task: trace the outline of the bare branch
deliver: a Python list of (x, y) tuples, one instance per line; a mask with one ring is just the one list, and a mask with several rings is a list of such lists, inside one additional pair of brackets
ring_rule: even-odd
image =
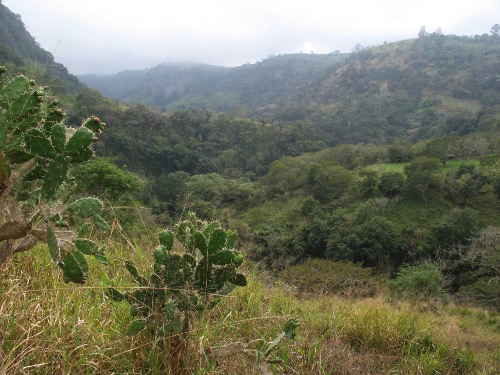
[(11, 239), (18, 239), (26, 236), (30, 230), (30, 226), (28, 223), (21, 221), (9, 221), (0, 226), (0, 241), (3, 241)]
[(23, 252), (31, 250), (36, 244), (37, 244), (38, 240), (35, 236), (31, 235), (27, 235), (29, 236), (24, 237), (21, 241), (14, 246), (12, 254), (13, 253)]

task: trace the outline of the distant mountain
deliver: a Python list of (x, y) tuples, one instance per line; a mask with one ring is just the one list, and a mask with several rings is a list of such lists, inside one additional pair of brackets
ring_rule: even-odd
[(386, 142), (401, 137), (415, 140), (454, 133), (463, 134), (480, 129), (486, 118), (478, 119), (477, 114), (483, 109), (500, 105), (500, 86), (497, 78), (500, 73), (500, 43), (498, 36), (485, 34), (469, 37), (422, 32), (418, 38), (367, 48), (352, 54), (291, 54), (272, 57), (257, 63), (230, 68), (200, 64), (162, 64), (150, 69), (123, 72), (107, 76), (86, 75), (79, 77), (84, 83), (100, 91), (103, 95), (130, 103), (141, 103), (158, 107), (163, 111), (171, 112), (178, 109), (208, 109), (218, 112), (229, 112), (235, 110), (250, 117), (271, 117), (273, 121), (291, 121), (304, 120), (315, 126), (335, 142), (364, 142), (368, 139), (379, 142)]
[(68, 70), (61, 64), (54, 61), (54, 56), (49, 52), (41, 48), (34, 38), (27, 30), (19, 15), (12, 12), (4, 5), (0, 3), (0, 65), (5, 65), (8, 69), (7, 75), (14, 75), (19, 73), (28, 74), (36, 79), (38, 84), (45, 85), (51, 89), (53, 94), (72, 93), (79, 92), (83, 87), (76, 76), (69, 74)]
[(232, 68), (192, 63), (175, 64), (169, 63), (162, 64), (150, 69), (131, 71), (124, 71), (114, 75), (97, 75), (91, 74), (79, 76), (80, 80), (89, 86), (100, 91), (103, 95), (130, 103), (141, 103), (156, 106), (165, 111), (188, 108), (200, 109), (207, 108), (217, 111), (227, 112), (238, 109), (246, 110), (250, 114), (256, 114), (261, 107), (266, 107), (285, 98), (299, 85), (323, 74), (335, 64), (343, 61), (349, 55), (345, 54), (286, 54), (268, 58), (256, 64), (249, 64)]

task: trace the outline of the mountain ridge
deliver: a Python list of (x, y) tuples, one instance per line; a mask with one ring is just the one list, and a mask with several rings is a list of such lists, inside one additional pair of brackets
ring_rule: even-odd
[(83, 86), (76, 76), (69, 73), (68, 69), (62, 64), (55, 61), (53, 54), (43, 49), (33, 36), (27, 30), (22, 20), (20, 15), (14, 13), (8, 8), (0, 2), (0, 65), (4, 65), (8, 67), (7, 75), (25, 74), (35, 78), (39, 84), (49, 87), (52, 93), (56, 95), (68, 93), (76, 93), (82, 90)]
[[(178, 109), (191, 108), (199, 109), (208, 108), (218, 111), (228, 111), (245, 108), (253, 111), (285, 95), (299, 84), (313, 78), (347, 57), (347, 54), (286, 54), (271, 57), (254, 64), (247, 64), (237, 67), (226, 67), (197, 63), (163, 63), (149, 69), (120, 72), (114, 75), (82, 75), (78, 78), (90, 87), (96, 89), (106, 96), (133, 104), (140, 103), (156, 106), (166, 111)], [(124, 75), (133, 82), (132, 86), (122, 89)]]

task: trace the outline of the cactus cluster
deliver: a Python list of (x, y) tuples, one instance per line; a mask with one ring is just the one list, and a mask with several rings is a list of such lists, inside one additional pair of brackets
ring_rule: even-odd
[[(102, 202), (94, 198), (84, 198), (72, 203), (67, 204), (71, 194), (71, 178), (67, 175), (71, 166), (89, 160), (95, 156), (91, 146), (105, 127), (105, 123), (95, 116), (86, 119), (78, 129), (68, 128), (65, 124), (65, 113), (59, 108), (56, 100), (47, 102), (44, 88), (36, 87), (35, 82), (22, 75), (20, 75), (5, 83), (2, 74), (7, 70), (0, 66), (0, 159), (6, 171), (2, 171), (7, 177), (0, 191), (0, 211), (4, 212), (3, 223), (17, 223), (28, 228), (24, 236), (11, 237), (5, 230), (5, 224), (0, 227), (0, 235), (4, 234), (9, 240), (20, 240), (19, 244), (29, 237), (33, 247), (38, 238), (47, 242), (52, 258), (64, 271), (64, 280), (83, 283), (86, 277), (87, 265), (83, 254), (93, 255), (103, 262), (102, 251), (78, 245), (78, 238), (67, 228), (76, 217), (92, 218), (98, 229), (107, 230), (107, 223), (98, 215), (102, 208)], [(13, 246), (12, 243), (0, 245), (0, 264), (14, 252), (30, 250), (28, 247)], [(18, 209), (9, 209), (17, 204)]]
[[(232, 231), (223, 229), (218, 222), (207, 223), (196, 219), (195, 214), (190, 214), (189, 219), (178, 224), (174, 231), (162, 231), (159, 235), (160, 246), (153, 251), (154, 261), (153, 272), (149, 278), (142, 276), (131, 261), (127, 261), (125, 265), (140, 288), (124, 294), (113, 288), (107, 290), (108, 296), (117, 301), (125, 300), (131, 304), (130, 313), (135, 319), (128, 328), (128, 334), (133, 335), (148, 327), (156, 329), (159, 335), (184, 332), (189, 325), (190, 312), (199, 312), (213, 308), (221, 297), (228, 294), (238, 286), (245, 286), (247, 282), (245, 276), (236, 270), (243, 262), (243, 255), (234, 249), (237, 237)], [(174, 251), (174, 239), (180, 246), (183, 252)]]

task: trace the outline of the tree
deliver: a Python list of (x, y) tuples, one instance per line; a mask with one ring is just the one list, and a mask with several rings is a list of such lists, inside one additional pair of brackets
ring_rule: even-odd
[(387, 198), (391, 198), (401, 193), (404, 185), (404, 177), (401, 173), (397, 172), (386, 172), (382, 174), (378, 187), (380, 192)]
[(399, 263), (400, 241), (400, 236), (393, 224), (384, 217), (374, 216), (354, 228), (349, 240), (349, 246), (352, 250), (352, 262), (362, 262), (365, 267), (375, 267), (382, 271), (392, 270), (394, 263)]
[(463, 207), (467, 207), (468, 200), (478, 194), (483, 186), (490, 180), (476, 169), (475, 165), (462, 163), (457, 171), (448, 171), (446, 178), (444, 188), (448, 196), (453, 202), (461, 204)]
[(86, 87), (76, 96), (75, 104), (78, 109), (83, 109), (87, 112), (94, 108), (104, 99), (100, 93), (96, 90)]
[(490, 226), (478, 232), (471, 240), (469, 244), (457, 244), (447, 251), (447, 260), (449, 272), (454, 276), (454, 289), (459, 289), (461, 298), (484, 304), (500, 307), (500, 229)]
[(308, 167), (304, 159), (300, 157), (294, 157), (286, 156), (272, 163), (269, 172), (258, 181), (267, 191), (270, 197), (271, 197), (277, 194), (285, 194), (294, 190), (300, 187), (305, 183), (305, 175), (304, 170)]
[(71, 174), (75, 179), (76, 185), (75, 192), (84, 194), (98, 196), (113, 201), (126, 194), (137, 194), (141, 186), (141, 183), (137, 175), (119, 168), (110, 159), (104, 158), (97, 158), (77, 166), (71, 170)]
[(425, 146), (424, 152), (425, 156), (438, 158), (442, 162), (443, 166), (446, 166), (447, 161), (451, 159), (457, 155), (459, 144), (459, 137), (449, 136), (429, 141)]
[(438, 173), (440, 161), (436, 158), (424, 157), (418, 157), (412, 161), (405, 167), (406, 183), (406, 190), (411, 193), (414, 193), (425, 199), (425, 194), (427, 190), (438, 185)]
[(404, 140), (399, 140), (395, 142), (388, 148), (389, 160), (392, 163), (401, 163), (410, 161), (412, 158), (412, 149), (411, 151), (412, 143)]
[(63, 270), (64, 280), (83, 284), (87, 276), (88, 267), (84, 254), (95, 256), (98, 261), (106, 262), (103, 252), (104, 248), (89, 239), (84, 238), (92, 223), (86, 222), (78, 232), (71, 228), (76, 217), (91, 219), (98, 229), (107, 230), (108, 226), (99, 215), (103, 203), (95, 198), (83, 198), (69, 203), (72, 193), (71, 187), (72, 181), (68, 177), (68, 171), (70, 167), (91, 159), (94, 155), (91, 145), (97, 139), (96, 134), (100, 134), (105, 125), (98, 117), (91, 117), (85, 120), (79, 128), (67, 128), (64, 123), (66, 115), (57, 106), (57, 101), (46, 102), (44, 88), (36, 87), (34, 82), (21, 75), (8, 82), (4, 82), (2, 75), (7, 70), (0, 66), (0, 165), (1, 170), (0, 209), (0, 267), (13, 253), (29, 251), (41, 240), (47, 243), (51, 257)]
[(430, 226), (430, 235), (427, 241), (430, 253), (434, 253), (439, 248), (448, 249), (456, 245), (465, 245), (469, 243), (476, 233), (477, 233), (482, 229), (483, 225), (482, 221), (478, 217), (477, 212), (469, 208), (462, 209), (458, 208), (454, 208), (439, 219)]
[(497, 41), (499, 37), (500, 31), (500, 24), (496, 24), (491, 27), (490, 32), (492, 34), (493, 42), (496, 46)]
[(313, 164), (309, 169), (307, 173), (307, 182), (314, 198), (323, 203), (327, 202), (333, 199), (338, 199), (346, 192), (352, 178), (350, 172), (344, 168), (336, 164), (330, 163), (324, 163), (320, 164)]
[(362, 178), (359, 183), (358, 186), (359, 191), (366, 197), (372, 197), (376, 191), (379, 181), (378, 173), (376, 171), (368, 170), (364, 170), (359, 173), (359, 176)]
[(430, 35), (426, 30), (425, 26), (421, 26), (418, 34), (418, 37), (422, 39), (429, 36)]

